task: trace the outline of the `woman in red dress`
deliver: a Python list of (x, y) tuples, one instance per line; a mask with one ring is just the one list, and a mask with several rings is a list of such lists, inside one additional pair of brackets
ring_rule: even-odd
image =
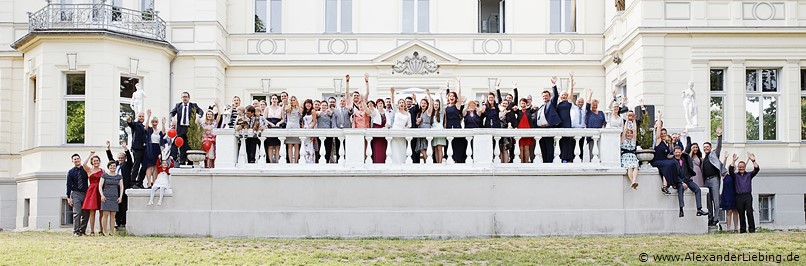
[[(527, 108), (527, 100), (523, 97), (520, 101), (520, 109), (515, 112), (517, 124), (517, 128), (522, 129), (527, 129), (532, 128), (533, 123), (531, 119), (533, 112), (531, 108)], [(519, 142), (520, 154), (520, 158), (522, 163), (528, 163), (531, 158), (530, 150), (530, 146), (535, 145), (535, 139), (528, 137), (522, 137)]]
[[(89, 211), (89, 218), (88, 223), (91, 231), (90, 236), (94, 236), (95, 218), (95, 214), (100, 208), (101, 199), (100, 198), (100, 193), (98, 188), (101, 177), (103, 175), (103, 171), (100, 167), (100, 157), (96, 156), (94, 151), (91, 151), (85, 162), (83, 167), (88, 174), (89, 184), (84, 201), (81, 209)], [(103, 227), (100, 233), (100, 235), (103, 235)], [(92, 165), (89, 165), (90, 161)]]

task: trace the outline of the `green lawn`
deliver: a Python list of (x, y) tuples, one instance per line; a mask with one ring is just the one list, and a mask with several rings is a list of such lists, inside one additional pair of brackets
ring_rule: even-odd
[[(741, 253), (783, 255), (783, 260), (790, 252), (799, 256), (801, 261), (789, 263), (804, 265), (806, 258), (806, 232), (772, 232), (749, 234), (676, 235), (672, 236), (503, 238), (435, 240), (359, 239), (298, 239), (294, 240), (278, 239), (222, 239), (200, 238), (132, 237), (74, 237), (67, 233), (35, 232), (13, 233), (3, 231), (0, 235), (0, 265), (90, 265), (113, 264), (133, 265), (174, 264), (296, 264), (421, 264), (596, 264), (640, 264), (639, 256), (642, 252), (648, 254), (648, 261), (653, 261), (652, 255), (684, 255), (693, 251), (699, 254), (737, 254)], [(689, 265), (696, 262), (682, 262)]]

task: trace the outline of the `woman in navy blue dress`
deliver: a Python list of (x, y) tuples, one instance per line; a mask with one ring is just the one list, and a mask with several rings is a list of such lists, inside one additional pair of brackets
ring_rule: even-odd
[[(445, 129), (462, 129), (462, 120), (463, 100), (459, 101), (458, 96), (455, 92), (451, 92), (448, 88), (447, 97), (447, 104), (445, 110)], [(464, 163), (466, 158), (467, 139), (463, 138), (454, 138), (450, 144), (452, 151), (452, 158), (455, 163)]]
[[(722, 193), (720, 199), (720, 209), (726, 211), (725, 219), (726, 223), (726, 231), (731, 232), (738, 232), (739, 218), (737, 210), (735, 204), (736, 197), (735, 180), (730, 174), (726, 174), (723, 179)], [(724, 154), (722, 161), (723, 165), (726, 165), (727, 161), (727, 154)]]
[(651, 165), (658, 168), (659, 173), (663, 182), (663, 185), (661, 191), (667, 194), (670, 194), (668, 190), (669, 186), (676, 184), (673, 179), (677, 177), (678, 169), (673, 158), (673, 148), (671, 145), (671, 138), (666, 134), (666, 130), (662, 128), (662, 117), (659, 111), (659, 119), (655, 124), (655, 132), (657, 132), (657, 138), (655, 142), (655, 152), (653, 160), (651, 161)]

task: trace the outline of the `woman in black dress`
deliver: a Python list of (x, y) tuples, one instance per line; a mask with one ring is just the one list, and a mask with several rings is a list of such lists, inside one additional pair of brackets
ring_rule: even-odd
[(663, 182), (663, 185), (661, 191), (667, 194), (671, 194), (668, 190), (669, 186), (675, 184), (674, 179), (677, 177), (678, 169), (673, 158), (673, 148), (671, 145), (671, 138), (666, 134), (666, 130), (662, 126), (662, 115), (660, 111), (658, 113), (659, 120), (655, 122), (655, 132), (657, 132), (657, 137), (655, 141), (655, 152), (653, 160), (651, 161), (651, 165), (658, 168), (659, 173)]
[[(461, 87), (459, 82), (458, 87), (459, 95), (455, 92), (451, 92), (449, 88), (447, 91), (447, 104), (445, 110), (445, 129), (461, 129), (462, 127), (461, 123), (463, 118), (462, 115), (464, 99), (461, 95)], [(452, 158), (455, 163), (464, 163), (467, 156), (466, 154), (467, 142), (466, 138), (454, 138), (450, 143), (452, 151)]]

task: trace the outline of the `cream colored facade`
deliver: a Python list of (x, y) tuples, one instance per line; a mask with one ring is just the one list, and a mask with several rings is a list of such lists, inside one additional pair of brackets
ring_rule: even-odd
[[(285, 90), (300, 98), (319, 98), (334, 93), (334, 80), (348, 73), (356, 77), (350, 87), (362, 88), (360, 74), (370, 73), (370, 98), (388, 97), (388, 87), (443, 88), (445, 83), (461, 76), (463, 94), (475, 96), (489, 92), (489, 78), (500, 78), (505, 91), (511, 91), (510, 82), (517, 81), (522, 95), (537, 95), (548, 86), (550, 76), (576, 72), (578, 89), (591, 89), (598, 100), (609, 102), (611, 88), (622, 85), (633, 104), (640, 98), (664, 111), (667, 128), (683, 128), (681, 91), (694, 80), (700, 125), (709, 126), (709, 69), (724, 69), (725, 149), (736, 153), (755, 152), (763, 171), (755, 183), (754, 194), (774, 194), (772, 222), (758, 224), (763, 227), (805, 227), (806, 145), (801, 138), (801, 69), (806, 68), (806, 0), (752, 1), (707, 0), (627, 0), (625, 11), (617, 11), (612, 0), (505, 0), (497, 13), (504, 33), (481, 33), (480, 16), (489, 15), (487, 1), (469, 0), (404, 1), (400, 0), (281, 0), (279, 12), (266, 8), (270, 17), (280, 13), (280, 26), (276, 33), (255, 33), (256, 0), (155, 0), (155, 11), (167, 23), (165, 39), (131, 38), (131, 34), (113, 29), (102, 33), (73, 30), (46, 34), (29, 31), (29, 15), (49, 5), (47, 1), (0, 1), (0, 44), (0, 229), (59, 227), (60, 200), (64, 197), (64, 178), (72, 152), (85, 156), (89, 150), (102, 151), (104, 141), (117, 139), (120, 97), (115, 91), (122, 76), (139, 78), (147, 96), (145, 103), (158, 116), (165, 116), (182, 91), (190, 91), (193, 101), (208, 106), (218, 97), (224, 102), (237, 95), (244, 99)], [(747, 141), (745, 75), (747, 69), (778, 69), (776, 136), (775, 140)], [(66, 77), (67, 73), (86, 73), (84, 144), (65, 144)], [(438, 72), (410, 75), (393, 72), (393, 65), (416, 52), (440, 66)], [(406, 7), (408, 3), (427, 4), (428, 20), (411, 18)], [(105, 1), (132, 10), (142, 10), (141, 0)], [(403, 21), (427, 24), (427, 32), (407, 33)], [(336, 24), (330, 25), (328, 3), (336, 3)], [(557, 6), (576, 15), (555, 20)], [(68, 54), (75, 54), (75, 69), (71, 70)], [(74, 0), (70, 4), (88, 4), (102, 1)], [(342, 32), (328, 32), (332, 25)]]

